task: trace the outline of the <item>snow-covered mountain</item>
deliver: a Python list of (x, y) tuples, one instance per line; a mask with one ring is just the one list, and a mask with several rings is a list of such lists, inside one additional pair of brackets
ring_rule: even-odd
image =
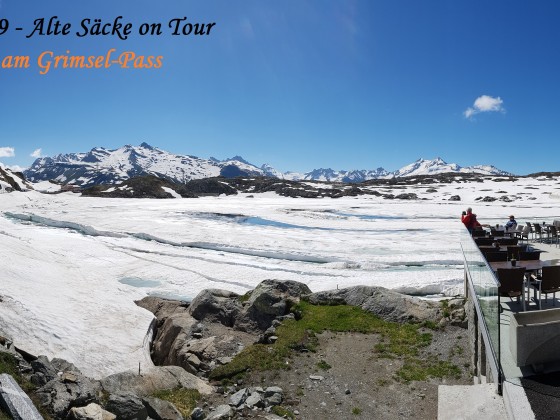
[(118, 149), (112, 150), (101, 147), (96, 147), (86, 153), (74, 153), (57, 155), (51, 158), (47, 157), (37, 159), (24, 173), (28, 180), (35, 182), (47, 180), (54, 180), (58, 182), (75, 184), (85, 187), (100, 184), (116, 184), (136, 176), (153, 175), (176, 182), (183, 183), (190, 180), (212, 177), (222, 175), (227, 177), (238, 176), (255, 176), (264, 175), (262, 170), (237, 156), (233, 158), (221, 161), (213, 158), (204, 159), (193, 156), (172, 154), (144, 142), (139, 146), (126, 145)]
[(7, 167), (0, 163), (0, 193), (4, 193), (14, 191), (22, 191), (27, 190), (32, 188), (23, 178), (22, 174), (18, 172), (13, 171)]
[(466, 167), (462, 167), (454, 163), (449, 164), (439, 157), (432, 160), (419, 159), (411, 164), (405, 166), (400, 169), (389, 174), (387, 177), (405, 177), (423, 175), (432, 175), (444, 173), (475, 173), (487, 175), (503, 175), (507, 176), (512, 174), (501, 170), (493, 166), (483, 165), (478, 165)]
[(214, 158), (204, 159), (193, 156), (173, 154), (143, 142), (140, 146), (127, 145), (114, 150), (97, 147), (85, 153), (60, 154), (53, 157), (38, 158), (24, 173), (27, 179), (34, 182), (52, 180), (60, 183), (73, 184), (85, 187), (101, 184), (116, 184), (137, 176), (152, 175), (175, 182), (184, 183), (190, 180), (221, 176), (228, 178), (240, 176), (265, 176), (294, 181), (318, 181), (356, 183), (374, 179), (438, 174), (447, 172), (464, 173), (477, 173), (491, 175), (511, 175), (492, 166), (483, 166), (461, 167), (456, 164), (448, 164), (440, 158), (429, 160), (420, 159), (394, 172), (388, 172), (382, 167), (372, 170), (350, 170), (316, 169), (307, 173), (289, 172), (282, 172), (266, 164), (259, 167), (238, 156), (222, 160)]

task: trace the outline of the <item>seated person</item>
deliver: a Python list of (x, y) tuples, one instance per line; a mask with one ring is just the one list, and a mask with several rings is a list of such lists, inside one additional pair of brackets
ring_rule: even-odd
[(509, 220), (505, 225), (505, 227), (506, 231), (515, 230), (517, 227), (517, 223), (513, 215), (511, 215), (509, 216)]

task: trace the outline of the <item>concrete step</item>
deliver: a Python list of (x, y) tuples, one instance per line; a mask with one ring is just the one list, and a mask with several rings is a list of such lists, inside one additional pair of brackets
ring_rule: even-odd
[(438, 420), (508, 420), (504, 403), (502, 397), (496, 393), (496, 388), (495, 384), (489, 383), (490, 384), (468, 385), (459, 385), (455, 386), (445, 385), (438, 386)]

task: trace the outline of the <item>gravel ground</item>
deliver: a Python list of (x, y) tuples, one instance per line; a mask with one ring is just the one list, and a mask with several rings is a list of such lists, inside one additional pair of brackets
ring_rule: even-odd
[[(447, 327), (443, 330), (430, 331), (433, 335), (432, 344), (422, 350), (421, 359), (437, 356), (442, 360), (448, 360), (460, 368), (462, 373), (459, 378), (430, 379), (426, 381), (405, 383), (396, 379), (396, 372), (403, 364), (402, 360), (378, 358), (373, 349), (379, 338), (376, 334), (342, 333), (325, 332), (319, 336), (319, 346), (317, 353), (298, 353), (289, 363), (291, 369), (271, 372), (251, 372), (235, 389), (253, 386), (278, 386), (283, 388), (285, 396), (283, 406), (294, 413), (298, 419), (397, 419), (410, 418), (432, 420), (437, 418), (438, 384), (473, 384), (469, 370), (469, 358), (467, 348), (467, 330), (456, 327)], [(205, 401), (207, 407), (227, 404), (230, 396), (215, 394)], [(247, 410), (237, 413), (236, 418), (266, 418), (262, 411)], [(322, 370), (317, 364), (322, 361), (332, 367)]]

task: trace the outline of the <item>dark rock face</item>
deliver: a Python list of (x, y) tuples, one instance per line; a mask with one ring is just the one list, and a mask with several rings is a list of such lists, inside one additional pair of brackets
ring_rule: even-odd
[(101, 390), (101, 386), (99, 382), (86, 377), (77, 372), (63, 374), (62, 376), (52, 380), (37, 390), (37, 394), (43, 406), (47, 407), (57, 418), (65, 418), (70, 408), (86, 406), (90, 403), (99, 403), (99, 394)]
[(206, 289), (196, 296), (189, 306), (189, 313), (196, 319), (208, 322), (217, 322), (229, 327), (233, 327), (240, 311), (241, 307), (237, 294), (229, 291), (217, 289)]
[(395, 196), (396, 199), (407, 200), (417, 200), (418, 198), (417, 194), (413, 193), (404, 193)]
[(149, 418), (156, 420), (183, 420), (182, 416), (175, 406), (170, 402), (155, 398), (148, 397), (141, 399), (146, 409)]
[(251, 293), (246, 303), (243, 314), (236, 327), (247, 330), (253, 330), (257, 329), (261, 331), (265, 330), (271, 326), (273, 320), (278, 317), (288, 314), (291, 304), (295, 303), (302, 296), (312, 292), (305, 284), (294, 281), (263, 280)]
[(115, 394), (111, 395), (106, 405), (107, 410), (116, 415), (118, 419), (127, 420), (145, 420), (149, 417), (146, 408), (143, 403), (142, 400), (135, 395), (130, 393), (123, 393), (121, 394)]
[(58, 370), (51, 363), (46, 356), (41, 355), (35, 360), (31, 362), (31, 366), (34, 372), (31, 378), (31, 382), (39, 387), (44, 385), (57, 377)]
[(454, 195), (450, 197), (449, 200), (450, 201), (461, 201), (461, 199), (459, 195)]

